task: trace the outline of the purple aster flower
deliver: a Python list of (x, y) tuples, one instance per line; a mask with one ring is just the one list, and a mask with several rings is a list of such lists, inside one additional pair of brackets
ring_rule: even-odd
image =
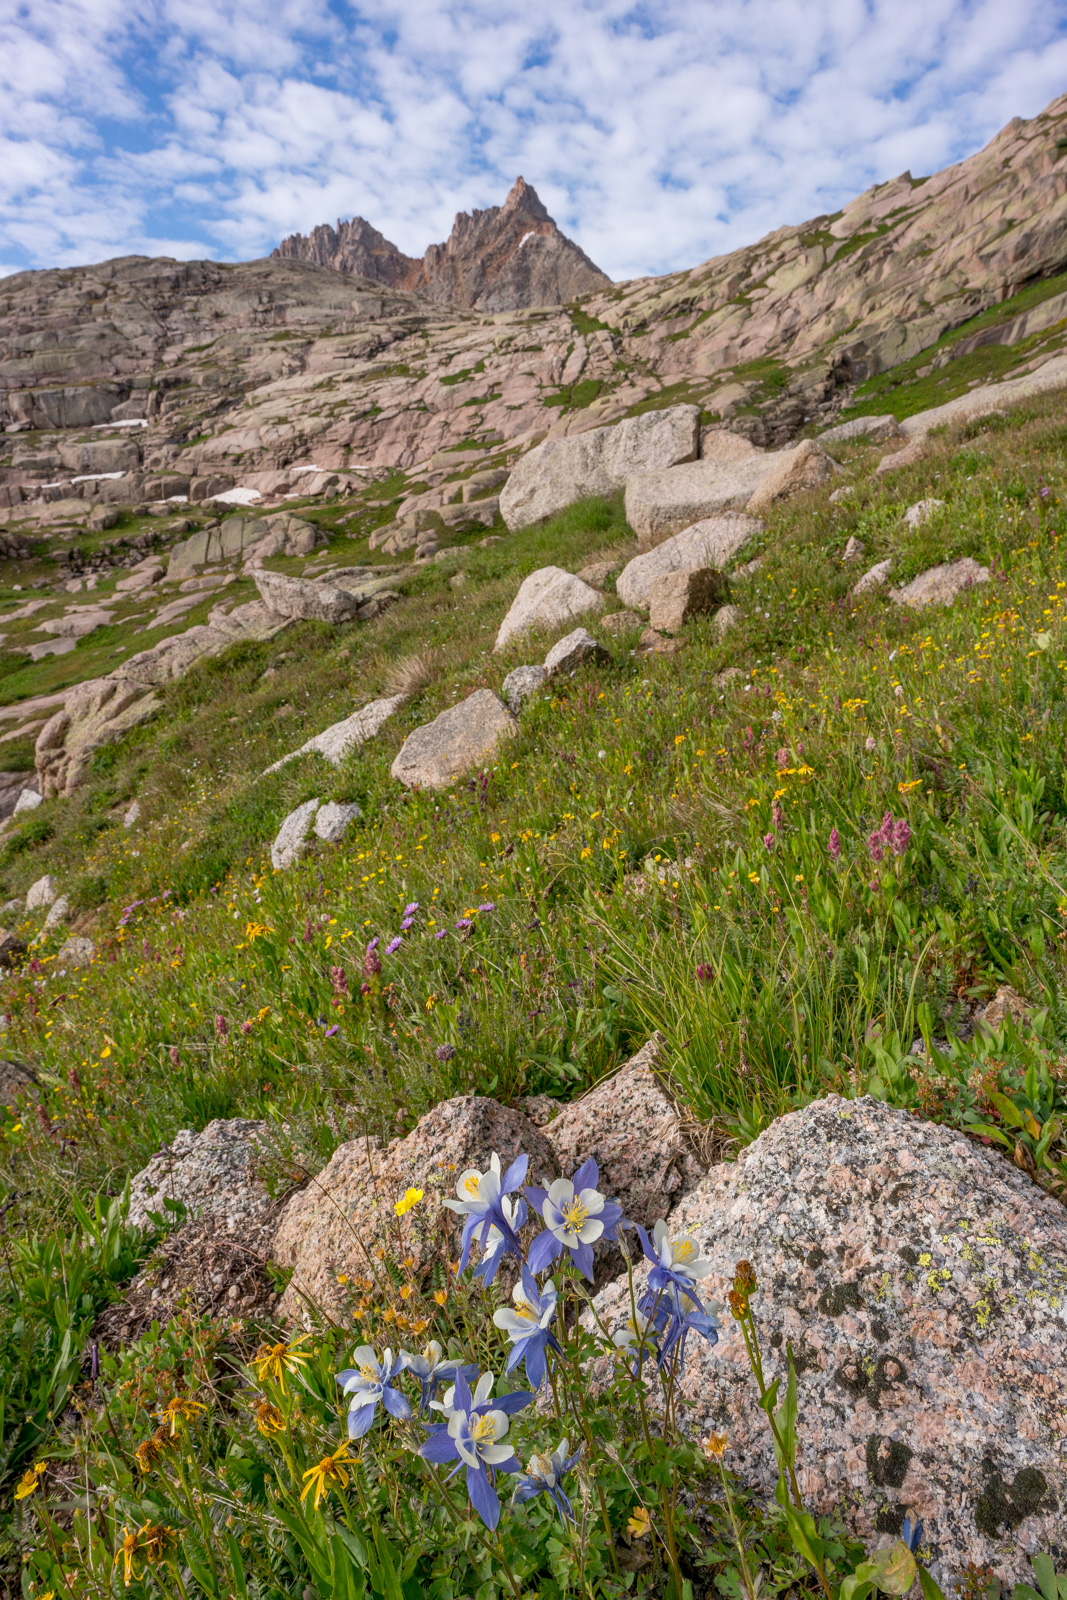
[(479, 905), (478, 910), (480, 912), (490, 912), (495, 911), (496, 907), (494, 902), (487, 902)]
[(492, 1393), (495, 1381), (492, 1373), (483, 1374), (472, 1393), (462, 1372), (436, 1408), (445, 1413), (448, 1422), (433, 1427), (419, 1451), (422, 1457), (436, 1464), (446, 1464), (454, 1460), (466, 1466), (466, 1480), (469, 1499), (487, 1527), (494, 1529), (499, 1521), (500, 1505), (494, 1486), (496, 1472), (521, 1473), (521, 1468), (510, 1444), (504, 1444), (510, 1425), (509, 1417), (527, 1406), (535, 1398), (532, 1393), (522, 1391), (500, 1396), (493, 1404)]
[(484, 1249), (491, 1228), (495, 1225), (503, 1237), (501, 1249), (522, 1259), (523, 1253), (511, 1221), (503, 1207), (503, 1200), (521, 1186), (525, 1180), (529, 1157), (521, 1153), (502, 1176), (499, 1155), (494, 1152), (488, 1169), (484, 1174), (470, 1168), (461, 1175), (456, 1185), (458, 1200), (444, 1199), (445, 1206), (467, 1218), (462, 1235), (462, 1249), (459, 1271), (466, 1269), (475, 1235), (479, 1233), (479, 1243)]
[(403, 914), (405, 917), (412, 916), (419, 910), (419, 902), (411, 902), (405, 906)]
[(835, 825), (831, 830), (828, 841), (828, 853), (833, 861), (839, 860), (841, 855), (841, 843), (839, 834)]
[(442, 929), (435, 932), (434, 936), (436, 940), (440, 940), (447, 936), (447, 929)]
[(384, 954), (388, 956), (396, 952), (401, 946), (403, 941), (402, 937), (398, 935), (393, 939), (390, 942), (385, 948)]
[(401, 923), (401, 931), (404, 932), (408, 931), (414, 924), (415, 918), (407, 915)]
[(541, 1213), (546, 1229), (533, 1241), (528, 1257), (530, 1269), (536, 1273), (545, 1271), (564, 1249), (569, 1252), (578, 1268), (589, 1280), (593, 1280), (593, 1243), (601, 1237), (616, 1242), (623, 1209), (615, 1202), (607, 1199), (596, 1189), (599, 1173), (596, 1161), (590, 1157), (575, 1173), (572, 1180), (556, 1179), (546, 1191), (536, 1186), (527, 1186), (527, 1196), (532, 1206)]
[(374, 952), (379, 942), (379, 936), (374, 936), (369, 942), (366, 947), (367, 954), (368, 953)]
[(470, 919), (462, 918), (455, 922), (454, 926), (458, 931), (469, 928), (474, 925)]
[(335, 1024), (325, 1030), (324, 1037), (329, 1038), (335, 1035), (339, 1032), (339, 1025)]

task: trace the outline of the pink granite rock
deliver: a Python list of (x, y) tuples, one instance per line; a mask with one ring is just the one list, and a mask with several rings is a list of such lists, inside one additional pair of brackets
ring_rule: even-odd
[(302, 1319), (309, 1299), (333, 1315), (343, 1306), (337, 1277), (367, 1274), (382, 1248), (391, 1259), (401, 1254), (395, 1203), (409, 1187), (423, 1188), (425, 1198), (402, 1219), (402, 1239), (415, 1277), (425, 1276), (434, 1262), (458, 1257), (462, 1219), (441, 1206), (443, 1196), (455, 1197), (455, 1183), (465, 1168), (487, 1169), (493, 1152), (498, 1153), (504, 1168), (523, 1150), (530, 1156), (528, 1181), (545, 1185), (558, 1175), (555, 1151), (544, 1134), (527, 1117), (488, 1098), (468, 1095), (444, 1101), (424, 1116), (410, 1134), (383, 1149), (377, 1139), (360, 1139), (340, 1145), (324, 1170), (291, 1199), (281, 1217), (274, 1243), (274, 1260), (294, 1272), (278, 1309), (281, 1317)]
[(580, 1099), (567, 1105), (543, 1130), (557, 1153), (561, 1174), (568, 1177), (591, 1155), (599, 1162), (601, 1191), (621, 1204), (626, 1217), (650, 1229), (658, 1219), (667, 1217), (673, 1205), (699, 1182), (705, 1170), (683, 1141), (677, 1112), (651, 1071), (664, 1046), (663, 1036), (657, 1033), (617, 1072), (601, 1082)]
[[(799, 1482), (811, 1509), (838, 1512), (869, 1543), (898, 1531), (906, 1508), (915, 1508), (924, 1526), (923, 1551), (947, 1594), (967, 1561), (989, 1564), (1002, 1580), (1031, 1580), (1028, 1557), (1067, 1541), (1067, 1210), (1008, 1163), (962, 1136), (866, 1098), (852, 1102), (833, 1095), (778, 1120), (732, 1164), (715, 1168), (671, 1213), (671, 1236), (691, 1230), (714, 1269), (702, 1282), (706, 1300), (725, 1300), (738, 1260), (751, 1260), (760, 1286), (752, 1302), (759, 1323), (768, 1379), (785, 1374), (784, 1343), (792, 1343), (799, 1373)], [(728, 1464), (755, 1490), (771, 1495), (777, 1475), (766, 1418), (759, 1408), (737, 1324), (725, 1311), (717, 1347), (692, 1338), (679, 1388), (679, 1420), (694, 1436), (725, 1430), (729, 1437)], [(596, 1306), (610, 1329), (629, 1316), (625, 1278), (602, 1290)]]

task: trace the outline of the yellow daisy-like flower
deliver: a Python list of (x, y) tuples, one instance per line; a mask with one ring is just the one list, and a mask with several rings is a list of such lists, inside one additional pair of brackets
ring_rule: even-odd
[(728, 1435), (724, 1433), (713, 1433), (704, 1441), (703, 1449), (708, 1459), (714, 1462), (721, 1462), (728, 1443)]
[(138, 1532), (138, 1547), (150, 1564), (155, 1565), (164, 1559), (177, 1546), (177, 1535), (174, 1529), (168, 1525), (154, 1525), (147, 1521)]
[(153, 1414), (165, 1424), (169, 1423), (169, 1437), (176, 1436), (179, 1423), (195, 1420), (197, 1413), (207, 1410), (206, 1405), (192, 1400), (185, 1396), (174, 1396), (162, 1410)]
[(139, 1553), (138, 1533), (124, 1528), (123, 1538), (116, 1552), (114, 1563), (117, 1567), (121, 1561), (124, 1568), (124, 1586), (128, 1587), (133, 1580), (139, 1576), (136, 1566), (136, 1559)]
[(39, 1460), (34, 1463), (32, 1467), (27, 1469), (20, 1480), (14, 1494), (15, 1501), (27, 1498), (37, 1491), (41, 1478), (47, 1469), (48, 1462)]
[(272, 1377), (279, 1385), (281, 1392), (285, 1393), (285, 1373), (297, 1373), (301, 1365), (309, 1359), (309, 1354), (299, 1348), (310, 1335), (305, 1334), (293, 1342), (280, 1342), (270, 1346), (263, 1344), (259, 1346), (250, 1364), (256, 1369), (260, 1383)]
[(348, 1487), (349, 1473), (343, 1458), (347, 1457), (348, 1443), (346, 1439), (333, 1454), (323, 1458), (313, 1467), (304, 1473), (305, 1486), (300, 1497), (302, 1502), (314, 1488), (314, 1508), (317, 1509), (323, 1496), (330, 1492), (330, 1486), (335, 1483), (342, 1488)]
[(155, 1430), (152, 1436), (140, 1443), (137, 1448), (135, 1454), (139, 1470), (146, 1475), (151, 1471), (164, 1452), (169, 1434), (165, 1423)]
[(409, 1187), (401, 1199), (395, 1203), (394, 1209), (398, 1218), (405, 1215), (424, 1198), (424, 1192), (421, 1188)]
[(445, 1289), (439, 1289), (434, 1292), (433, 1298), (438, 1305), (443, 1306), (446, 1304), (448, 1297), (448, 1291)]
[(648, 1536), (651, 1530), (651, 1521), (649, 1513), (643, 1506), (637, 1506), (627, 1522), (627, 1531), (631, 1538), (642, 1538)]
[(262, 1396), (255, 1404), (255, 1410), (258, 1430), (264, 1437), (281, 1430), (285, 1424), (285, 1419), (279, 1408)]

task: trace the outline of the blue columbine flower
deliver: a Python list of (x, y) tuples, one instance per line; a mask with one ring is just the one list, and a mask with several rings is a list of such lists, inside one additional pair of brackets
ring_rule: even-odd
[(910, 1553), (914, 1554), (922, 1538), (923, 1526), (914, 1512), (910, 1510), (906, 1514), (901, 1534), (902, 1539)]
[(688, 1299), (697, 1310), (703, 1312), (705, 1308), (695, 1291), (695, 1283), (713, 1271), (712, 1264), (701, 1257), (699, 1243), (687, 1234), (671, 1240), (665, 1221), (655, 1223), (652, 1242), (640, 1224), (635, 1225), (646, 1257), (651, 1264), (646, 1294), (643, 1298), (641, 1309), (648, 1311), (653, 1297), (666, 1293), (670, 1294), (681, 1316), (680, 1298)]
[(509, 1217), (505, 1214), (502, 1203), (504, 1198), (519, 1188), (525, 1178), (528, 1165), (528, 1155), (520, 1154), (501, 1178), (501, 1165), (499, 1155), (494, 1151), (489, 1168), (484, 1174), (470, 1168), (463, 1173), (457, 1183), (458, 1200), (445, 1199), (444, 1204), (451, 1210), (467, 1217), (462, 1236), (462, 1251), (459, 1271), (465, 1270), (469, 1260), (472, 1242), (480, 1230), (479, 1243), (484, 1247), (494, 1224), (503, 1238), (502, 1250), (522, 1258), (522, 1250)]
[(456, 1358), (444, 1358), (443, 1346), (437, 1340), (431, 1340), (419, 1355), (403, 1351), (401, 1358), (405, 1369), (413, 1374), (420, 1383), (422, 1392), (420, 1410), (425, 1414), (434, 1398), (438, 1384), (447, 1380), (453, 1384), (460, 1373), (469, 1380), (478, 1370), (476, 1365), (466, 1365)]
[(574, 1467), (581, 1453), (581, 1446), (573, 1456), (568, 1457), (569, 1441), (564, 1437), (556, 1449), (548, 1456), (536, 1454), (531, 1456), (526, 1472), (521, 1474), (513, 1498), (513, 1504), (520, 1504), (542, 1493), (547, 1493), (553, 1501), (561, 1521), (575, 1521), (571, 1503), (561, 1486), (561, 1478)]
[(558, 1179), (546, 1191), (535, 1186), (528, 1186), (526, 1191), (531, 1203), (541, 1213), (546, 1230), (535, 1239), (529, 1253), (529, 1266), (534, 1273), (543, 1272), (566, 1249), (578, 1267), (591, 1282), (593, 1278), (593, 1242), (600, 1238), (613, 1241), (617, 1238), (623, 1210), (617, 1203), (606, 1199), (595, 1187), (599, 1176), (597, 1163), (590, 1157), (576, 1172), (572, 1180)]
[(348, 1434), (351, 1439), (362, 1437), (372, 1424), (379, 1401), (390, 1415), (398, 1420), (409, 1420), (413, 1410), (406, 1397), (391, 1384), (404, 1368), (404, 1356), (394, 1358), (390, 1349), (386, 1349), (380, 1362), (372, 1348), (366, 1345), (357, 1348), (353, 1353), (355, 1367), (338, 1373), (335, 1378), (345, 1393), (352, 1396), (348, 1416)]
[(685, 1311), (683, 1315), (678, 1306), (672, 1309), (657, 1357), (657, 1365), (662, 1372), (676, 1347), (679, 1367), (684, 1360), (685, 1344), (690, 1333), (698, 1333), (712, 1345), (717, 1344), (719, 1324), (713, 1312), (707, 1309)]
[[(490, 1227), (488, 1235), (484, 1242), (482, 1261), (474, 1271), (474, 1276), (482, 1279), (487, 1288), (494, 1280), (505, 1251), (505, 1239), (503, 1234), (495, 1225)], [(516, 1237), (527, 1221), (528, 1209), (524, 1199), (513, 1202), (505, 1196), (501, 1202), (502, 1210)]]
[(436, 1464), (445, 1464), (454, 1460), (465, 1466), (468, 1496), (486, 1526), (494, 1530), (500, 1517), (500, 1503), (493, 1485), (496, 1472), (520, 1473), (521, 1468), (510, 1444), (503, 1443), (510, 1426), (509, 1417), (533, 1401), (533, 1393), (521, 1392), (501, 1396), (493, 1405), (492, 1393), (495, 1382), (493, 1373), (486, 1373), (479, 1380), (472, 1395), (465, 1376), (459, 1374), (454, 1385), (434, 1407), (446, 1414), (447, 1422), (433, 1427), (419, 1451), (423, 1458)]
[(523, 1359), (528, 1379), (536, 1390), (547, 1383), (546, 1350), (550, 1348), (560, 1355), (563, 1351), (549, 1327), (557, 1312), (558, 1296), (553, 1282), (550, 1278), (540, 1290), (530, 1269), (524, 1264), (520, 1281), (512, 1291), (515, 1311), (503, 1306), (492, 1315), (494, 1324), (506, 1332), (514, 1344), (505, 1370), (510, 1373)]

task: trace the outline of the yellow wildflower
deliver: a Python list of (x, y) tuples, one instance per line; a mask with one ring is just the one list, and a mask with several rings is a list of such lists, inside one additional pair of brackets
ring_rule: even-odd
[(637, 1506), (627, 1522), (627, 1531), (631, 1538), (643, 1538), (648, 1536), (651, 1530), (651, 1521), (649, 1513), (644, 1507)]
[(394, 1209), (397, 1217), (403, 1217), (423, 1199), (424, 1193), (423, 1189), (410, 1187), (405, 1192), (402, 1198), (395, 1203)]
[(202, 1403), (196, 1402), (184, 1396), (174, 1396), (161, 1411), (157, 1411), (154, 1415), (170, 1425), (170, 1437), (176, 1436), (179, 1421), (187, 1422), (195, 1419), (197, 1412), (204, 1411), (208, 1408)]
[(138, 1533), (125, 1528), (123, 1538), (116, 1553), (114, 1562), (116, 1566), (122, 1561), (124, 1568), (124, 1585), (128, 1587), (138, 1575), (135, 1563), (138, 1552)]
[(40, 1479), (47, 1470), (48, 1462), (40, 1460), (34, 1463), (32, 1467), (27, 1469), (20, 1480), (14, 1494), (15, 1501), (24, 1499), (36, 1492), (39, 1487)]
[(150, 1564), (154, 1565), (165, 1558), (168, 1553), (176, 1546), (177, 1538), (175, 1530), (168, 1525), (154, 1525), (147, 1521), (139, 1531), (138, 1546)]
[(433, 1298), (439, 1306), (443, 1306), (447, 1303), (448, 1293), (446, 1289), (438, 1289), (434, 1294)]
[(703, 1450), (709, 1460), (717, 1463), (721, 1461), (727, 1447), (728, 1439), (726, 1433), (713, 1433), (704, 1441)]
[(257, 1428), (261, 1434), (268, 1437), (271, 1433), (279, 1431), (285, 1426), (284, 1417), (280, 1409), (264, 1397), (260, 1397), (254, 1407), (257, 1419)]
[(342, 1459), (347, 1456), (348, 1443), (346, 1439), (333, 1454), (323, 1458), (313, 1467), (304, 1473), (305, 1486), (300, 1497), (302, 1502), (314, 1488), (314, 1508), (317, 1509), (323, 1496), (329, 1493), (329, 1486), (335, 1482), (342, 1488), (347, 1487), (349, 1479), (349, 1473)]
[(168, 1437), (168, 1431), (165, 1425), (161, 1425), (150, 1437), (139, 1444), (135, 1453), (139, 1470), (146, 1475), (152, 1470), (156, 1462), (162, 1455), (165, 1448), (165, 1442)]
[(285, 1393), (285, 1373), (297, 1373), (302, 1365), (310, 1356), (299, 1348), (310, 1335), (306, 1334), (291, 1342), (279, 1342), (273, 1345), (260, 1344), (250, 1364), (256, 1369), (260, 1383), (271, 1377), (278, 1383), (283, 1394)]

